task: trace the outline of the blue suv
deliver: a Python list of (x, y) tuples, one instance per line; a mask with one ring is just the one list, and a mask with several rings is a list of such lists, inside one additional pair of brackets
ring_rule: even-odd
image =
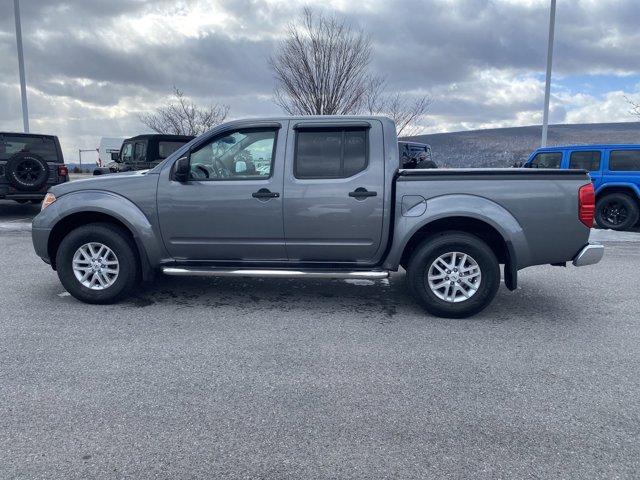
[(602, 228), (618, 230), (626, 230), (637, 224), (640, 216), (640, 145), (590, 145), (586, 146), (566, 146), (541, 148), (534, 151), (523, 166), (527, 168), (543, 168), (576, 169), (589, 171), (596, 193), (596, 222)]

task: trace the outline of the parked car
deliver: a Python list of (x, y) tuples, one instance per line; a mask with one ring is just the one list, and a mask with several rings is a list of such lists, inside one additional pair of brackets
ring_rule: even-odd
[(405, 141), (398, 141), (400, 161), (402, 168), (409, 169), (438, 168), (432, 157), (432, 153), (430, 145), (422, 143)]
[(465, 317), (479, 312), (491, 302), (499, 287), (502, 263), (506, 287), (516, 289), (518, 271), (531, 265), (572, 263), (577, 266), (596, 264), (603, 255), (603, 246), (588, 243), (595, 208), (593, 188), (586, 171), (517, 169), (400, 170), (395, 123), (385, 117), (306, 117), (238, 120), (217, 127), (179, 150), (148, 172), (134, 172), (88, 179), (52, 188), (33, 222), (32, 235), (36, 253), (56, 270), (64, 287), (76, 298), (89, 303), (111, 303), (131, 293), (138, 278), (149, 279), (157, 272), (172, 275), (382, 279), (404, 266), (410, 293), (429, 313), (447, 317)]
[(137, 136), (124, 140), (117, 156), (111, 156), (112, 160), (105, 166), (94, 169), (94, 175), (142, 170), (147, 170), (154, 167), (178, 149), (196, 137), (179, 135), (148, 134)]
[(14, 200), (20, 203), (40, 203), (50, 187), (68, 181), (68, 169), (64, 162), (63, 156), (57, 136), (33, 134), (0, 132), (0, 198)]
[(121, 148), (125, 140), (124, 138), (102, 137), (99, 144), (97, 166), (102, 167), (106, 166), (111, 163), (118, 160)]
[(640, 216), (640, 145), (590, 145), (586, 146), (567, 146), (542, 148), (534, 151), (524, 165), (528, 168), (567, 169), (578, 169), (588, 171), (595, 188), (596, 198), (596, 222), (601, 228), (617, 230), (626, 230), (637, 224)]

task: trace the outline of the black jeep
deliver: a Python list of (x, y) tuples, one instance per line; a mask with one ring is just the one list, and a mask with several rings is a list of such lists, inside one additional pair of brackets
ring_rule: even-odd
[(436, 164), (432, 159), (432, 154), (430, 145), (422, 143), (406, 141), (398, 141), (399, 153), (401, 164), (403, 169), (414, 169), (437, 168)]
[(59, 141), (57, 136), (32, 134), (0, 132), (0, 199), (10, 199), (22, 203), (30, 202), (40, 203), (51, 186), (69, 181), (68, 169), (64, 161)]
[(179, 148), (193, 139), (193, 136), (155, 134), (145, 134), (136, 136), (125, 140), (122, 145), (119, 154), (112, 154), (112, 161), (103, 167), (98, 167), (93, 171), (94, 175), (114, 173), (136, 170), (144, 170), (152, 168), (173, 153)]

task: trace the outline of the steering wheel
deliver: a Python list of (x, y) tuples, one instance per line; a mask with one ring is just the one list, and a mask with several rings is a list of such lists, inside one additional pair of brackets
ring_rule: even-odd
[(204, 165), (200, 164), (196, 164), (192, 167), (194, 167), (191, 172), (191, 175), (194, 180), (198, 180), (209, 179), (210, 177), (210, 173), (208, 169)]
[(220, 178), (227, 178), (231, 176), (231, 172), (221, 160), (216, 158), (214, 161), (214, 166), (216, 170), (217, 176)]

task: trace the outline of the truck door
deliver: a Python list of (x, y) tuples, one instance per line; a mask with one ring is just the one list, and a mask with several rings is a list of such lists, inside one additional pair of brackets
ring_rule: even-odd
[(190, 153), (190, 176), (188, 181), (182, 183), (173, 179), (170, 167), (163, 169), (158, 185), (157, 203), (163, 240), (171, 256), (179, 260), (222, 261), (286, 261), (283, 227), (282, 202), (283, 168), (287, 121), (280, 129), (280, 124), (256, 122), (218, 133), (201, 143), (196, 143)]
[(362, 122), (334, 121), (327, 123), (309, 120), (290, 123), (289, 130), (285, 174), (284, 199), (284, 225), (287, 253), (290, 260), (304, 262), (351, 262), (372, 263), (380, 246), (383, 225), (385, 187), (384, 151), (382, 124), (376, 120)]
[(568, 169), (579, 169), (588, 171), (596, 191), (602, 182), (602, 151), (598, 150), (578, 150), (570, 152)]

